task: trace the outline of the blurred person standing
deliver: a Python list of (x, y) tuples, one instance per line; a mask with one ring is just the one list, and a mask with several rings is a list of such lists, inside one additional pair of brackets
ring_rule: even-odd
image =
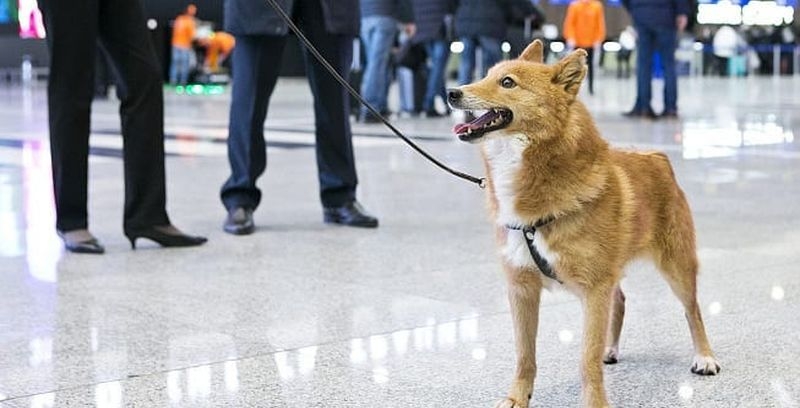
[[(280, 58), (286, 43), (289, 27), (264, 0), (227, 0), (225, 4), (225, 30), (235, 36), (236, 44), (232, 54), (233, 84), (230, 110), (228, 152), (231, 174), (221, 189), (221, 199), (228, 212), (223, 228), (226, 232), (236, 235), (251, 234), (255, 229), (253, 213), (260, 203), (262, 194), (255, 184), (266, 168), (266, 147), (264, 137), (264, 125), (271, 97), (280, 72), (281, 63)], [(308, 51), (304, 50), (306, 74), (314, 99), (314, 105), (317, 167), (324, 222), (357, 227), (374, 228), (378, 226), (378, 219), (368, 214), (356, 200), (357, 179), (349, 118), (350, 100), (346, 91), (333, 77)], [(294, 20), (320, 52), (343, 77), (347, 78), (351, 67), (353, 52), (353, 41), (359, 30), (359, 11), (358, 0), (279, 0), (279, 4)]]
[(730, 67), (729, 60), (737, 55), (743, 42), (733, 27), (726, 25), (722, 25), (716, 32), (713, 37), (713, 53), (715, 57), (715, 62), (718, 72), (721, 76), (734, 76), (736, 72), (730, 72)]
[(590, 94), (594, 94), (594, 58), (595, 50), (599, 50), (602, 43), (605, 39), (606, 33), (604, 11), (602, 3), (597, 0), (574, 0), (568, 7), (563, 26), (563, 34), (568, 44), (569, 48), (577, 48), (584, 49), (587, 53), (588, 77), (589, 90)]
[(458, 81), (461, 86), (473, 81), (476, 60), (476, 50), (479, 46), (482, 52), (481, 77), (484, 77), (489, 69), (502, 59), (502, 53), (501, 44), (506, 35), (509, 21), (521, 17), (534, 16), (537, 12), (530, 0), (457, 0), (457, 4), (454, 19), (456, 37), (464, 44), (458, 76)]
[(433, 118), (441, 117), (447, 115), (437, 111), (435, 107), (435, 97), (440, 97), (446, 107), (445, 70), (450, 54), (450, 33), (452, 22), (452, 14), (455, 9), (455, 0), (413, 0), (414, 19), (417, 29), (416, 34), (412, 40), (417, 43), (424, 44), (429, 60), (429, 68), (425, 94), (422, 108), (426, 117)]
[(187, 85), (189, 78), (193, 49), (193, 42), (196, 32), (196, 23), (195, 18), (197, 11), (197, 7), (193, 4), (188, 5), (183, 14), (179, 15), (174, 21), (171, 44), (172, 46), (172, 53), (170, 75), (170, 84)]
[(163, 118), (163, 97), (161, 69), (146, 26), (141, 4), (138, 0), (100, 0), (88, 2), (66, 2), (59, 0), (39, 0), (43, 11), (51, 62), (48, 84), (48, 99), (50, 142), (56, 213), (56, 228), (69, 252), (103, 254), (104, 248), (88, 229), (88, 161), (91, 105), (94, 87), (94, 66), (98, 43), (106, 52), (117, 74), (117, 93), (121, 101), (120, 113), (122, 127), (125, 186), (124, 231), (134, 248), (137, 238), (148, 238), (166, 247), (201, 245), (206, 238), (186, 235), (171, 225), (166, 209)]
[[(361, 92), (365, 100), (383, 115), (389, 112), (387, 99), (390, 83), (390, 60), (392, 48), (398, 34), (398, 26), (402, 24), (405, 32), (409, 37), (414, 35), (416, 27), (413, 23), (414, 17), (410, 0), (360, 0), (361, 20), (361, 31), (360, 35), (366, 54), (366, 63), (361, 85)], [(364, 123), (380, 123), (379, 119), (373, 116), (365, 107), (361, 107), (359, 118)]]
[(686, 28), (690, 9), (688, 0), (622, 0), (625, 7), (632, 17), (638, 40), (636, 66), (637, 88), (637, 96), (635, 104), (632, 110), (625, 113), (626, 117), (633, 117), (654, 119), (656, 116), (651, 106), (652, 88), (653, 56), (656, 52), (660, 55), (664, 71), (664, 111), (659, 115), (663, 118), (678, 118), (677, 99), (677, 76), (675, 58), (675, 52), (677, 48), (678, 34)]

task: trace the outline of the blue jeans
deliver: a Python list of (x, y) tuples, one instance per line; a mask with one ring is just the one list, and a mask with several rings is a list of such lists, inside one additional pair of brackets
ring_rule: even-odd
[(675, 55), (677, 44), (677, 33), (675, 29), (667, 28), (649, 27), (641, 25), (635, 25), (638, 34), (637, 65), (637, 97), (634, 109), (638, 111), (652, 110), (650, 103), (652, 96), (653, 55), (656, 51), (661, 58), (665, 85), (664, 90), (664, 107), (665, 111), (677, 112), (677, 81)]
[(191, 68), (190, 63), (192, 50), (183, 48), (173, 47), (172, 50), (172, 57), (170, 73), (170, 83), (184, 85), (188, 83), (189, 72)]
[(482, 52), (482, 61), (481, 78), (485, 77), (488, 70), (490, 68), (502, 59), (501, 41), (495, 38), (484, 36), (480, 36), (475, 38), (463, 37), (459, 40), (464, 44), (464, 49), (461, 56), (458, 79), (460, 85), (470, 84), (473, 79), (473, 74), (475, 67), (475, 60), (476, 48), (480, 45)]
[[(390, 83), (390, 76), (389, 65), (391, 49), (397, 33), (397, 22), (394, 18), (383, 16), (371, 16), (361, 19), (361, 40), (364, 46), (366, 55), (366, 64), (361, 86), (361, 93), (367, 102), (379, 111), (387, 111), (387, 96)], [(360, 111), (365, 115), (368, 111), (363, 106)]]
[(445, 70), (449, 55), (449, 43), (444, 40), (431, 40), (425, 44), (428, 55), (430, 59), (430, 66), (425, 97), (423, 103), (423, 110), (428, 111), (433, 110), (435, 106), (435, 97), (439, 95), (446, 104), (447, 100), (445, 86)]

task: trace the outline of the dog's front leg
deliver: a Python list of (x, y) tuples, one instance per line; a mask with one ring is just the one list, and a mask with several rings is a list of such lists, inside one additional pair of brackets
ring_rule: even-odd
[(533, 391), (533, 382), (535, 378), (537, 369), (535, 356), (538, 325), (540, 298), (542, 286), (541, 278), (531, 270), (522, 269), (506, 265), (505, 268), (508, 279), (508, 293), (514, 328), (517, 360), (516, 372), (507, 398), (499, 401), (494, 408), (527, 408)]
[(584, 327), (583, 350), (581, 367), (582, 373), (583, 403), (585, 407), (598, 408), (609, 407), (603, 383), (603, 367), (602, 363), (606, 331), (608, 327), (610, 304), (610, 297), (613, 291), (613, 287), (593, 286), (585, 289), (582, 298), (584, 317)]

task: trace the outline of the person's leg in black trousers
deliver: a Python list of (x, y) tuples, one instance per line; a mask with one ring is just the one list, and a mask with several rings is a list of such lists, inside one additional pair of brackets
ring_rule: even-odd
[(94, 100), (104, 100), (108, 99), (109, 89), (110, 86), (113, 82), (113, 74), (110, 69), (107, 55), (101, 46), (96, 50), (95, 67), (95, 77), (94, 82), (95, 86), (94, 91)]
[[(349, 98), (344, 88), (306, 50), (305, 57), (307, 75), (314, 99), (316, 138), (316, 151), (321, 201), (324, 207), (339, 207), (354, 201), (358, 182), (356, 173), (349, 118)], [(353, 36), (330, 34), (320, 22), (324, 21), (319, 0), (298, 0), (296, 4), (295, 14), (306, 35), (321, 53), (342, 76), (347, 77), (352, 61), (352, 46)]]
[[(137, 0), (90, 0), (74, 4), (53, 0), (44, 0), (43, 5), (51, 55), (50, 79), (48, 88), (50, 117), (51, 148), (57, 213), (57, 229), (62, 232), (87, 229), (87, 190), (88, 146), (91, 99), (93, 89), (95, 52), (98, 39), (109, 54), (117, 72), (121, 74), (118, 93), (122, 101), (120, 110), (124, 143), (125, 181), (125, 232), (133, 244), (138, 237), (150, 238), (165, 246), (189, 246), (204, 243), (205, 238), (185, 236), (171, 225), (166, 213), (163, 137), (163, 100), (159, 68), (156, 56), (145, 27), (141, 7)], [(96, 240), (87, 231), (75, 241), (65, 235), (66, 248), (75, 252), (104, 252)]]
[(145, 19), (140, 5), (137, 0), (101, 0), (99, 16), (99, 37), (117, 71), (121, 74), (121, 84), (118, 94), (121, 100), (120, 110), (122, 134), (124, 142), (125, 198), (124, 224), (126, 229), (140, 229), (170, 223), (166, 211), (163, 116), (163, 94), (160, 65), (146, 28), (141, 24)]
[(97, 34), (98, 0), (89, 0), (69, 4), (59, 0), (43, 0), (39, 3), (43, 11), (51, 60), (48, 87), (49, 128), (56, 213), (56, 227), (61, 233), (88, 229), (87, 193), (90, 116), (94, 79), (94, 65)]
[(228, 155), (231, 168), (231, 175), (222, 187), (221, 198), (228, 211), (243, 208), (249, 210), (255, 210), (261, 201), (261, 192), (256, 185), (256, 181), (263, 173), (266, 167), (266, 149), (264, 137), (264, 122), (266, 118), (270, 99), (278, 78), (280, 66), (274, 57), (282, 55), (287, 38), (283, 36), (236, 36), (236, 46), (232, 53), (233, 75), (233, 82), (229, 122)]
[(255, 228), (252, 214), (260, 203), (262, 194), (255, 184), (266, 168), (266, 148), (263, 129), (271, 96), (280, 73), (280, 63), (276, 63), (275, 56), (282, 55), (286, 40), (285, 36), (236, 36), (236, 45), (232, 54), (233, 83), (229, 121), (228, 152), (231, 174), (221, 189), (221, 199), (228, 212), (224, 227), (225, 232), (237, 235), (251, 234)]
[[(304, 54), (306, 71), (314, 98), (316, 139), (316, 151), (321, 201), (324, 207), (323, 218), (325, 222), (357, 227), (374, 228), (378, 226), (378, 219), (368, 214), (356, 200), (357, 179), (349, 118), (350, 99), (346, 91), (334, 78), (307, 50)], [(295, 15), (312, 43), (316, 45), (323, 57), (328, 60), (340, 75), (347, 79), (351, 65), (353, 40), (353, 36), (329, 33), (320, 22), (324, 21), (320, 0), (300, 0), (295, 3)]]

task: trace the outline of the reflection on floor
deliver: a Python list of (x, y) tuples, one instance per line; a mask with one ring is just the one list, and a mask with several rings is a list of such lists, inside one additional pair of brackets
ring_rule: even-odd
[[(381, 229), (366, 232), (322, 225), (313, 152), (313, 119), (307, 87), (301, 80), (281, 80), (266, 124), (271, 166), (260, 184), (266, 195), (255, 217), (259, 228), (253, 236), (233, 237), (220, 231), (224, 214), (217, 191), (228, 172), (225, 144), (229, 95), (167, 95), (166, 140), (170, 214), (180, 228), (210, 236), (209, 244), (198, 249), (160, 250), (151, 245), (132, 252), (121, 233), (122, 195), (119, 126), (115, 102), (101, 102), (94, 105), (90, 183), (91, 228), (107, 245), (108, 253), (99, 257), (65, 254), (55, 234), (44, 87), (0, 86), (0, 407), (122, 406), (321, 407), (489, 407), (506, 392), (514, 368), (514, 347), (504, 285), (485, 214), (482, 192), (437, 170), (390, 136), (382, 126), (354, 124), (356, 152), (361, 180), (360, 200), (381, 218)], [(795, 137), (800, 125), (800, 78), (684, 79), (680, 86), (681, 121), (628, 121), (618, 114), (633, 105), (633, 81), (597, 80), (595, 96), (582, 95), (606, 137), (617, 146), (666, 151), (695, 213), (702, 266), (699, 293), (711, 342), (724, 368), (719, 377), (701, 378), (688, 373), (693, 351), (680, 306), (649, 263), (636, 264), (623, 283), (629, 298), (619, 364), (605, 369), (611, 403), (619, 407), (800, 407), (800, 368), (796, 361), (800, 347), (800, 278), (796, 266), (800, 260), (800, 145)], [(573, 296), (555, 290), (544, 295), (538, 345), (538, 372), (533, 407), (579, 406), (580, 305)], [(397, 126), (453, 167), (479, 175), (482, 168), (474, 148), (455, 142), (449, 131), (457, 118), (419, 119), (393, 118)]]

